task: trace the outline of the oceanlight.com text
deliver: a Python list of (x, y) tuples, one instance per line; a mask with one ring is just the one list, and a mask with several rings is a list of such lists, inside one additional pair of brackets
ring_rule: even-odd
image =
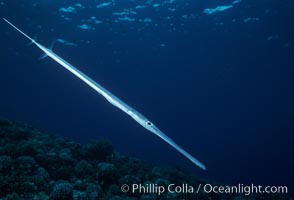
[(252, 185), (246, 185), (240, 184), (233, 186), (224, 186), (216, 185), (206, 184), (203, 186), (203, 190), (205, 193), (209, 193), (232, 194), (243, 194), (247, 196), (251, 194), (286, 194), (288, 193), (288, 189), (287, 186), (265, 186), (250, 184)]

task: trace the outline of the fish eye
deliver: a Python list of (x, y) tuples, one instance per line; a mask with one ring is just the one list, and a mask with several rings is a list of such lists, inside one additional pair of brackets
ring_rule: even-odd
[(145, 123), (149, 126), (152, 126), (152, 123), (149, 121), (148, 121)]

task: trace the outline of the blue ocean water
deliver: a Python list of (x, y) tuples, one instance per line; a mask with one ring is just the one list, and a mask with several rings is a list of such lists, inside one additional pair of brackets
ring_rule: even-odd
[(50, 47), (53, 43), (55, 52), (152, 120), (156, 125), (185, 149), (206, 164), (207, 172), (201, 171), (165, 143), (145, 130), (50, 59), (37, 60), (40, 53), (39, 49), (26, 45), (29, 41), (10, 27), (5, 22), (1, 22), (0, 115), (11, 119), (20, 120), (73, 139), (82, 143), (92, 139), (107, 139), (113, 142), (115, 149), (119, 152), (156, 163), (182, 167), (194, 172), (200, 177), (230, 183), (250, 183), (266, 185), (286, 185), (290, 188), (294, 188), (293, 182), (289, 177), (293, 177), (294, 107), (294, 93), (293, 16), (294, 0), (276, 1), (271, 0), (253, 1), (185, 1), (173, 0), (121, 1), (117, 0), (109, 1), (50, 1), (22, 0), (16, 1), (0, 0), (0, 15), (10, 20), (43, 45)]

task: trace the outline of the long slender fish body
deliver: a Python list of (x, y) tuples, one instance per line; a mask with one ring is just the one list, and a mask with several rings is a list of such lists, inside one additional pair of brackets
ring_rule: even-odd
[(33, 39), (23, 32), (10, 22), (7, 19), (3, 18), (6, 22), (27, 38), (47, 55), (84, 82), (93, 89), (104, 97), (107, 101), (127, 114), (131, 117), (142, 126), (162, 139), (178, 151), (192, 162), (199, 167), (204, 170), (206, 170), (205, 165), (191, 155), (178, 145), (170, 138), (160, 130), (144, 116), (134, 109), (132, 108), (110, 92), (92, 79), (72, 65), (66, 61), (56, 54), (51, 50), (38, 43)]

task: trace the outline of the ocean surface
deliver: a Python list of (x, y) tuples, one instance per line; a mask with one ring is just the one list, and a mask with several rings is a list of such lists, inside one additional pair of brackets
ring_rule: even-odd
[(47, 47), (88, 75), (148, 118), (181, 146), (208, 166), (205, 172), (195, 166), (167, 144), (146, 130), (125, 114), (111, 105), (93, 90), (49, 58), (39, 60), (43, 53), (33, 45), (26, 45), (30, 42), (2, 20), (0, 24), (1, 57), (0, 62), (0, 116), (25, 122), (50, 132), (71, 138), (81, 143), (94, 139), (106, 139), (112, 142), (116, 151), (161, 165), (170, 165), (188, 169), (202, 178), (233, 184), (287, 185), (290, 191), (294, 189), (293, 178), (294, 128), (294, 0), (197, 0), (148, 0), (144, 1), (128, 0), (86, 0), (82, 1), (50, 0), (0, 0), (0, 9), (1, 17), (5, 17), (41, 44)]

